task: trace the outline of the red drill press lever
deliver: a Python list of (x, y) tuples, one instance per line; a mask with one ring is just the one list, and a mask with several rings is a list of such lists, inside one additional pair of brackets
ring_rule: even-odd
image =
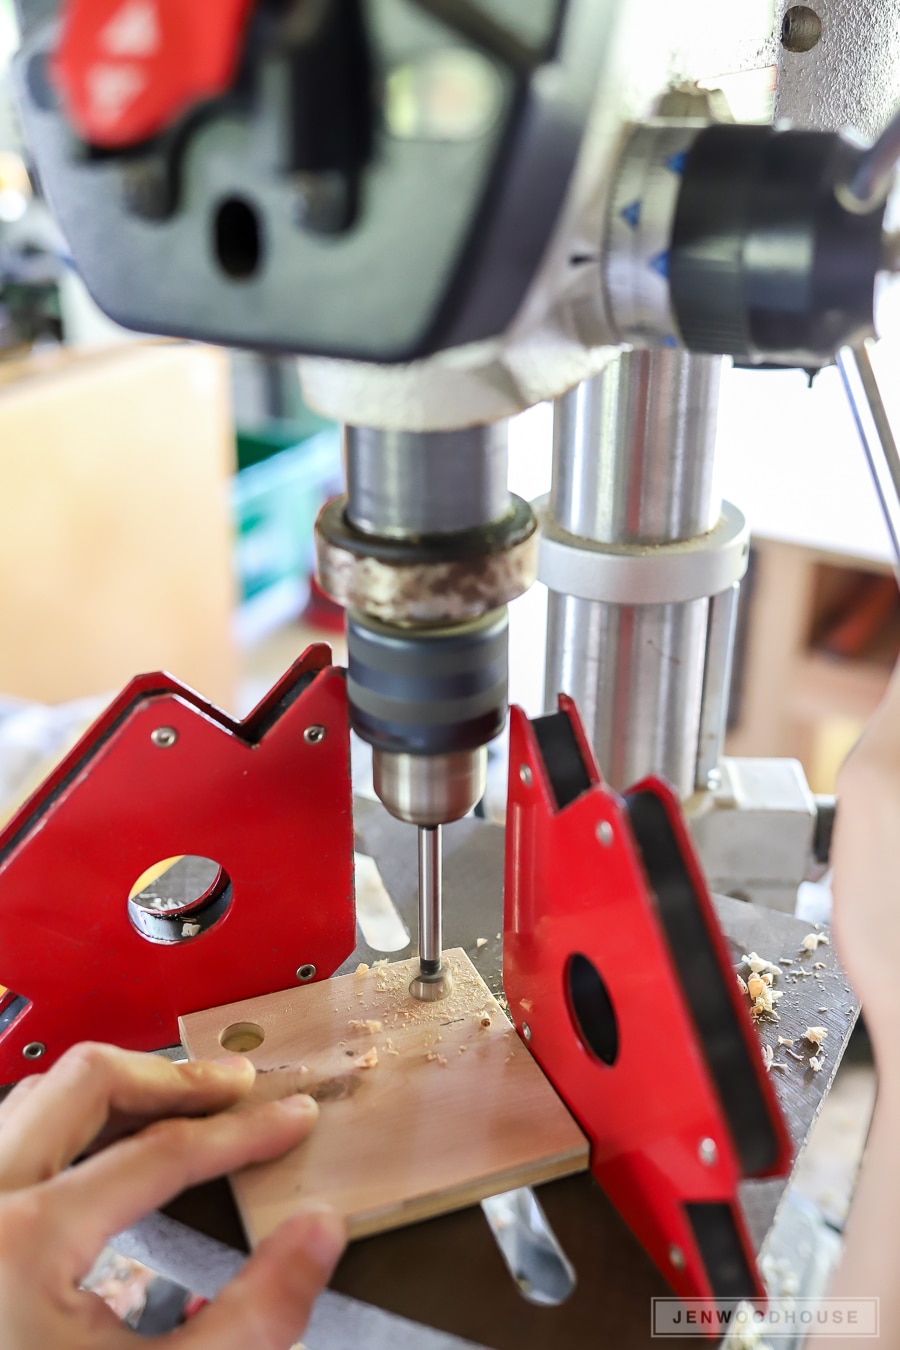
[(74, 127), (87, 143), (107, 149), (123, 149), (149, 139), (167, 129), (191, 108), (224, 95), (234, 81), (253, 0), (69, 0), (64, 12), (62, 35), (53, 70)]

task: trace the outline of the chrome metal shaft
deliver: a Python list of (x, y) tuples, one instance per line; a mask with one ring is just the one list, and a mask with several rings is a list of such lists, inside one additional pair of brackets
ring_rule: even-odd
[(419, 971), (410, 984), (410, 992), (415, 998), (425, 1001), (434, 1001), (444, 998), (452, 988), (450, 972), (442, 961), (442, 826), (420, 827), (418, 831), (419, 929)]
[[(630, 352), (556, 402), (554, 423), (554, 453), (551, 515), (568, 534), (616, 547), (636, 547), (686, 540), (709, 531), (722, 509), (714, 488), (713, 463), (721, 360), (674, 351)], [(545, 699), (551, 711), (561, 689), (574, 696), (605, 779), (620, 790), (651, 772), (668, 778), (683, 799), (693, 793), (698, 762), (710, 603), (706, 598), (680, 603), (621, 605), (549, 593)]]
[(433, 974), (440, 968), (442, 948), (442, 827), (438, 825), (433, 827), (419, 827), (418, 834), (419, 917), (419, 945), (420, 967), (423, 974)]

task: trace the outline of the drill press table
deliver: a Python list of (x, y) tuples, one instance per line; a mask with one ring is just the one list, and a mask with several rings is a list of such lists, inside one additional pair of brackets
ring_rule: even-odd
[[(670, 1291), (588, 1173), (541, 1185), (537, 1192), (547, 1218), (579, 1278), (571, 1298), (557, 1307), (537, 1307), (524, 1300), (507, 1272), (480, 1209), (475, 1207), (353, 1243), (318, 1307), (305, 1341), (311, 1350), (383, 1350), (447, 1350), (467, 1344), (509, 1350), (548, 1345), (577, 1347), (603, 1333), (605, 1343), (624, 1350), (650, 1346), (650, 1299)], [(754, 950), (769, 960), (798, 958), (777, 983), (785, 994), (778, 1006), (781, 1021), (763, 1025), (762, 1038), (788, 1066), (771, 1074), (798, 1154), (807, 1143), (859, 1010), (829, 944), (801, 957), (801, 943), (810, 928), (797, 918), (725, 898), (716, 899), (717, 910), (737, 963), (742, 953)], [(198, 1292), (210, 1294), (238, 1267), (246, 1247), (227, 1183), (220, 1180), (183, 1195), (162, 1215), (153, 1215), (116, 1241), (116, 1246)], [(495, 992), (499, 994), (504, 834), (500, 828), (471, 817), (445, 830), (445, 902), (448, 945), (463, 946)], [(375, 858), (389, 892), (411, 931), (415, 932), (416, 866), (413, 830), (389, 817), (378, 803), (356, 801), (357, 849)], [(744, 1182), (742, 1196), (754, 1244), (763, 1251), (788, 1184), (779, 1180)], [(806, 1051), (803, 1064), (786, 1056), (776, 1043), (779, 1035), (800, 1038), (808, 1024), (827, 1027), (824, 1067), (818, 1074), (808, 1067), (810, 1047), (801, 1042), (791, 1048)], [(362, 943), (344, 969), (380, 956)], [(665, 1053), (665, 1028), (647, 1048), (648, 1054)], [(710, 1342), (684, 1339), (678, 1343), (695, 1350)]]

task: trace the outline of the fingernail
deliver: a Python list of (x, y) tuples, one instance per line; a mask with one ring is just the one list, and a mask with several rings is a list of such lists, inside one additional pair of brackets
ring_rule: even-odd
[(326, 1278), (330, 1276), (347, 1245), (348, 1233), (346, 1221), (336, 1210), (327, 1206), (311, 1206), (302, 1210), (298, 1218), (302, 1216), (306, 1222), (305, 1230), (300, 1237), (300, 1246), (308, 1256), (321, 1270)]
[(231, 1073), (239, 1073), (246, 1077), (251, 1071), (255, 1077), (256, 1069), (252, 1062), (248, 1057), (238, 1054), (231, 1054), (218, 1058), (215, 1062), (217, 1067)]
[(213, 1084), (224, 1079), (228, 1080), (243, 1079), (248, 1082), (252, 1082), (256, 1072), (255, 1067), (248, 1058), (238, 1055), (230, 1055), (218, 1059), (190, 1061), (179, 1065), (180, 1070), (188, 1079), (200, 1084)]
[(319, 1111), (318, 1103), (309, 1095), (298, 1093), (279, 1100), (280, 1106), (291, 1115), (306, 1117), (318, 1116)]

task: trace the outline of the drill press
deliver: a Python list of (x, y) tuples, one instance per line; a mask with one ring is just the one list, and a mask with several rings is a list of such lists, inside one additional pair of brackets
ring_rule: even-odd
[(347, 495), (325, 508), (316, 527), (320, 577), (326, 590), (348, 609), (348, 692), (354, 729), (373, 747), (373, 786), (391, 814), (419, 827), (419, 974), (410, 987), (417, 998), (437, 999), (449, 992), (449, 974), (441, 966), (441, 828), (468, 813), (485, 792), (486, 744), (503, 729), (507, 712), (507, 603), (531, 585), (536, 569), (536, 526), (529, 505), (508, 493), (506, 426), (502, 424), (447, 432), (403, 433), (348, 427), (345, 436)]

